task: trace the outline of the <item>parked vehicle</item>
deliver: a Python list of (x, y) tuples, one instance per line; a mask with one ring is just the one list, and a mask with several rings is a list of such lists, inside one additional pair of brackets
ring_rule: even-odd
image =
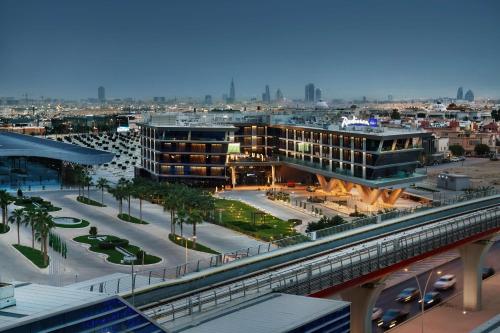
[(444, 275), (439, 278), (434, 284), (434, 288), (437, 290), (448, 290), (455, 287), (456, 281), (456, 277), (451, 274), (447, 274), (449, 275)]
[(381, 319), (383, 315), (383, 311), (382, 309), (377, 307), (373, 307), (372, 314), (371, 319), (372, 317), (372, 321), (376, 321)]
[(409, 313), (400, 309), (391, 309), (387, 311), (386, 311), (381, 319), (377, 324), (380, 327), (384, 329), (389, 329), (394, 327), (407, 319)]
[(462, 160), (458, 157), (454, 156), (450, 158), (450, 162), (458, 162)]
[(424, 309), (426, 309), (438, 304), (442, 301), (441, 294), (438, 292), (429, 292), (424, 295), (423, 299), (419, 300), (419, 304), (420, 303), (424, 302)]
[(420, 296), (420, 292), (417, 288), (409, 287), (411, 288), (406, 288), (399, 293), (396, 299), (396, 301), (400, 302), (407, 303), (419, 298)]
[(315, 192), (316, 190), (317, 189), (313, 186), (307, 186), (306, 191), (309, 192)]
[(288, 181), (287, 183), (287, 187), (292, 188), (294, 188), (296, 185), (296, 183), (291, 181)]
[(482, 278), (483, 280), (495, 274), (495, 270), (491, 267), (483, 267), (482, 272)]

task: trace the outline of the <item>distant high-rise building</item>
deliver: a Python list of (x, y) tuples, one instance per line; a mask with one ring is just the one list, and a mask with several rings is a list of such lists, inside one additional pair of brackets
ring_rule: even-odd
[(474, 95), (473, 91), (469, 89), (465, 94), (464, 99), (470, 102), (473, 102), (474, 100)]
[(464, 87), (459, 87), (457, 91), (457, 95), (456, 99), (458, 100), (462, 100), (464, 99), (463, 88)]
[(227, 94), (223, 94), (222, 96), (222, 100), (226, 102), (229, 102), (229, 98)]
[(305, 86), (305, 102), (314, 102), (315, 98), (315, 87), (313, 83), (310, 83)]
[(101, 87), (98, 87), (98, 98), (99, 102), (104, 102), (106, 100), (105, 95), (105, 88), (103, 86), (99, 86)]
[(363, 96), (362, 98), (362, 102), (365, 103), (367, 102), (367, 100), (366, 96)]
[(266, 103), (270, 103), (271, 101), (270, 90), (269, 85), (266, 85), (265, 87), (265, 91), (262, 95), (262, 101)]
[(210, 95), (205, 95), (205, 104), (210, 105), (212, 104), (212, 96)]
[(166, 102), (166, 98), (164, 97), (153, 97), (153, 101), (157, 103), (164, 103)]
[(393, 95), (389, 94), (388, 97), (388, 101), (392, 102), (393, 100)]
[(283, 95), (280, 89), (277, 89), (276, 94), (276, 101), (278, 102), (282, 102), (284, 98), (283, 99)]
[(235, 102), (235, 90), (234, 79), (231, 80), (229, 96), (228, 102), (232, 103)]
[(315, 101), (320, 101), (322, 97), (322, 92), (320, 88), (316, 88), (315, 91)]

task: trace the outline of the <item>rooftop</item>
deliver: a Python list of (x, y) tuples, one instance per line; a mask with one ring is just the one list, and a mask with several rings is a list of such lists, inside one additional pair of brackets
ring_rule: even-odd
[(9, 132), (0, 132), (0, 157), (11, 157), (15, 156), (36, 157), (55, 159), (75, 163), (87, 165), (101, 164), (106, 163), (111, 161), (113, 157), (112, 153), (56, 141), (32, 136)]

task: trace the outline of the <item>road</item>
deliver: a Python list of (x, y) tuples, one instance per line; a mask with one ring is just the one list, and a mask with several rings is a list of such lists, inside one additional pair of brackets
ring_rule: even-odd
[[(377, 301), (375, 306), (381, 308), (385, 311), (389, 309), (403, 309), (410, 312), (409, 318), (419, 315), (421, 311), (420, 305), (416, 300), (407, 304), (403, 304), (395, 301), (396, 298), (400, 291), (408, 287), (413, 287), (418, 288), (415, 278), (411, 278), (398, 284), (383, 290)], [(433, 290), (432, 285), (437, 278), (436, 272), (440, 271), (444, 274), (451, 274), (455, 275), (457, 279), (457, 283), (454, 289), (440, 292), (443, 298), (443, 302), (458, 294), (462, 291), (463, 280), (462, 275), (462, 261), (458, 258), (442, 265), (435, 267), (430, 278), (427, 292), (432, 291)], [(500, 256), (500, 242), (496, 242), (487, 254), (485, 258), (485, 266), (489, 266), (494, 268), (496, 272), (500, 272), (500, 263), (498, 259)], [(428, 271), (418, 275), (420, 285), (424, 288), (427, 279), (432, 272)], [(376, 326), (376, 322), (373, 325), (373, 332), (379, 332), (382, 330)]]

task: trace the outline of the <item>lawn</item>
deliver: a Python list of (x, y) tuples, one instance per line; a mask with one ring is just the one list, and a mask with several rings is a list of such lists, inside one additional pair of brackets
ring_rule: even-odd
[(55, 223), (56, 227), (63, 228), (83, 228), (89, 226), (90, 224), (89, 222), (85, 220), (81, 220), (81, 222), (77, 224), (67, 225), (69, 224), (61, 224)]
[(49, 265), (44, 265), (43, 259), (43, 255), (41, 251), (27, 246), (21, 245), (13, 244), (14, 249), (15, 248), (21, 253), (38, 267), (41, 268), (45, 268)]
[[(187, 245), (188, 249), (204, 252), (212, 254), (220, 254), (220, 253), (208, 247), (203, 245), (198, 242), (196, 242), (196, 248), (193, 248), (193, 243), (191, 240), (187, 240)], [(171, 234), (169, 234), (169, 240), (178, 245), (185, 247), (186, 245), (186, 239), (181, 237), (177, 235), (175, 236)]]
[(77, 196), (77, 201), (81, 203), (93, 206), (100, 207), (106, 207), (106, 205), (101, 204), (101, 203), (83, 196)]
[[(117, 264), (123, 264), (128, 265), (128, 263), (122, 263), (123, 255), (119, 252), (113, 248), (111, 249), (103, 249), (99, 247), (100, 240), (91, 238), (90, 239), (88, 235), (84, 235), (73, 238), (74, 241), (91, 245), (90, 250), (94, 252), (105, 254), (108, 256), (107, 261)], [(148, 254), (147, 253), (143, 264), (153, 264), (160, 262), (161, 258)], [(129, 245), (122, 247), (126, 250), (131, 253), (135, 254), (141, 249), (138, 247), (133, 245), (127, 244)], [(97, 235), (101, 237), (107, 236), (107, 241), (116, 241), (121, 239), (115, 236), (109, 235)], [(143, 263), (136, 263), (134, 264), (141, 264)]]
[(215, 211), (214, 222), (226, 227), (249, 235), (262, 240), (267, 241), (275, 240), (295, 235), (297, 234), (294, 228), (294, 222), (284, 221), (274, 216), (265, 213), (253, 207), (239, 201), (223, 199), (216, 199), (215, 204)]
[(121, 213), (123, 214), (118, 214), (117, 218), (118, 217), (121, 220), (132, 223), (139, 224), (149, 224), (149, 223), (143, 220), (142, 221), (138, 218), (133, 216), (131, 216), (125, 213)]
[(59, 207), (53, 206), (51, 202), (44, 200), (43, 199), (39, 197), (34, 196), (32, 197), (25, 197), (17, 198), (14, 203), (14, 204), (18, 206), (22, 206), (28, 209), (31, 208), (37, 207), (42, 208), (49, 212), (52, 212), (61, 210), (61, 208)]

